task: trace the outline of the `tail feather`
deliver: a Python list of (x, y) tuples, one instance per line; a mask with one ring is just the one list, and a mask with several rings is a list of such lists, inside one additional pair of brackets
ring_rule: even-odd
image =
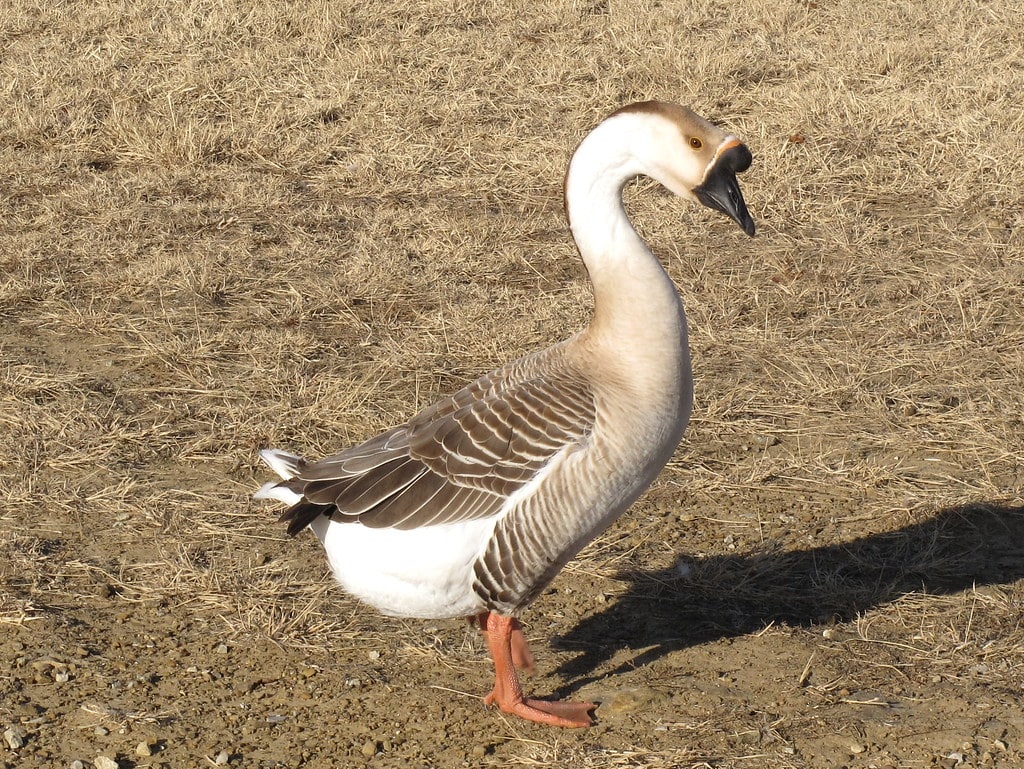
[(275, 472), (284, 480), (288, 480), (296, 476), (306, 461), (299, 456), (277, 449), (263, 449), (259, 453), (260, 458)]
[(321, 515), (329, 515), (337, 508), (332, 504), (319, 504), (307, 501), (304, 497), (300, 502), (291, 506), (281, 514), (278, 521), (287, 524), (287, 533), (291, 536), (295, 536)]
[(253, 495), (254, 499), (265, 500), (277, 500), (289, 506), (296, 505), (304, 499), (303, 495), (293, 490), (283, 483), (276, 481), (270, 481), (265, 484)]
[(276, 500), (289, 506), (280, 516), (279, 522), (286, 523), (288, 535), (294, 536), (304, 529), (320, 515), (329, 515), (334, 508), (334, 504), (319, 504), (307, 501), (301, 490), (306, 482), (298, 480), (292, 481), (299, 473), (306, 462), (299, 456), (276, 449), (264, 449), (259, 452), (260, 458), (284, 480), (271, 481), (263, 485), (254, 495), (254, 499), (263, 499)]

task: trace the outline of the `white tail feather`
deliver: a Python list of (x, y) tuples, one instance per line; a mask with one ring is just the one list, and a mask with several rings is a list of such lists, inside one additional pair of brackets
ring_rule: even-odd
[(293, 454), (276, 449), (264, 449), (259, 452), (260, 458), (275, 472), (284, 480), (288, 480), (292, 478), (297, 474), (301, 458)]
[(253, 495), (255, 499), (265, 499), (276, 500), (284, 503), (289, 506), (293, 506), (302, 500), (303, 496), (285, 487), (279, 486), (277, 482), (272, 481), (265, 484)]

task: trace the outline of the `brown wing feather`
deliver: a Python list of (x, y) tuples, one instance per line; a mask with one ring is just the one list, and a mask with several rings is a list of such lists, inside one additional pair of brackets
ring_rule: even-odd
[(593, 426), (595, 411), (593, 394), (587, 381), (559, 356), (560, 347), (555, 347), (484, 376), (428, 408), (405, 424), (348, 450), (315, 462), (301, 463), (297, 477), (281, 483), (306, 498), (284, 513), (283, 519), (292, 522), (289, 530), (322, 514), (360, 521), (371, 527), (409, 528), (488, 516), (498, 512), (508, 495), (525, 485), (558, 451), (585, 441)]
[(338, 478), (363, 474), (397, 458), (408, 456), (408, 444), (406, 438), (406, 426), (402, 425), (389, 430), (365, 442), (335, 455), (326, 457), (316, 462), (303, 461), (299, 475), (306, 480), (334, 480)]
[(378, 466), (371, 472), (335, 481), (321, 481), (309, 484), (303, 495), (313, 503), (331, 503), (347, 515), (359, 515), (376, 508), (385, 501), (408, 490), (429, 474), (429, 470), (420, 463), (403, 456)]

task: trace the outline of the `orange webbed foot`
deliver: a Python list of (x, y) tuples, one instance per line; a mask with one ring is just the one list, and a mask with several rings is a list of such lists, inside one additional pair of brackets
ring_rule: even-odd
[(597, 704), (545, 700), (524, 697), (516, 671), (517, 667), (533, 669), (533, 661), (518, 621), (514, 618), (491, 613), (486, 613), (476, 617), (483, 631), (495, 665), (495, 686), (484, 699), (486, 705), (496, 705), (504, 712), (541, 724), (569, 728), (587, 727), (593, 724), (592, 711), (596, 709)]
[(501, 702), (493, 691), (483, 701), (488, 705), (497, 705), (502, 711), (536, 723), (566, 728), (583, 728), (593, 725), (592, 711), (596, 710), (597, 704), (586, 702), (575, 702), (530, 698)]

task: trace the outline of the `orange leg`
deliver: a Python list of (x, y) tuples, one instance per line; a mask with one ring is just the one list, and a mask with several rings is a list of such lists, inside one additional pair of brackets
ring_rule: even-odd
[[(521, 624), (516, 618), (510, 618), (512, 623), (511, 640), (511, 650), (513, 663), (516, 669), (532, 674), (535, 672), (535, 660), (523, 633)], [(469, 623), (479, 627), (486, 640), (488, 636), (488, 617), (492, 615), (488, 611), (468, 618)]]
[[(585, 727), (593, 724), (590, 713), (596, 708), (596, 704), (540, 700), (524, 696), (516, 671), (516, 665), (524, 661), (523, 654), (524, 650), (531, 665), (533, 661), (522, 635), (521, 627), (515, 618), (492, 613), (479, 614), (477, 618), (484, 633), (495, 668), (495, 684), (493, 690), (483, 699), (486, 705), (496, 704), (502, 711), (539, 723), (563, 727)], [(522, 645), (516, 652), (516, 644)]]

